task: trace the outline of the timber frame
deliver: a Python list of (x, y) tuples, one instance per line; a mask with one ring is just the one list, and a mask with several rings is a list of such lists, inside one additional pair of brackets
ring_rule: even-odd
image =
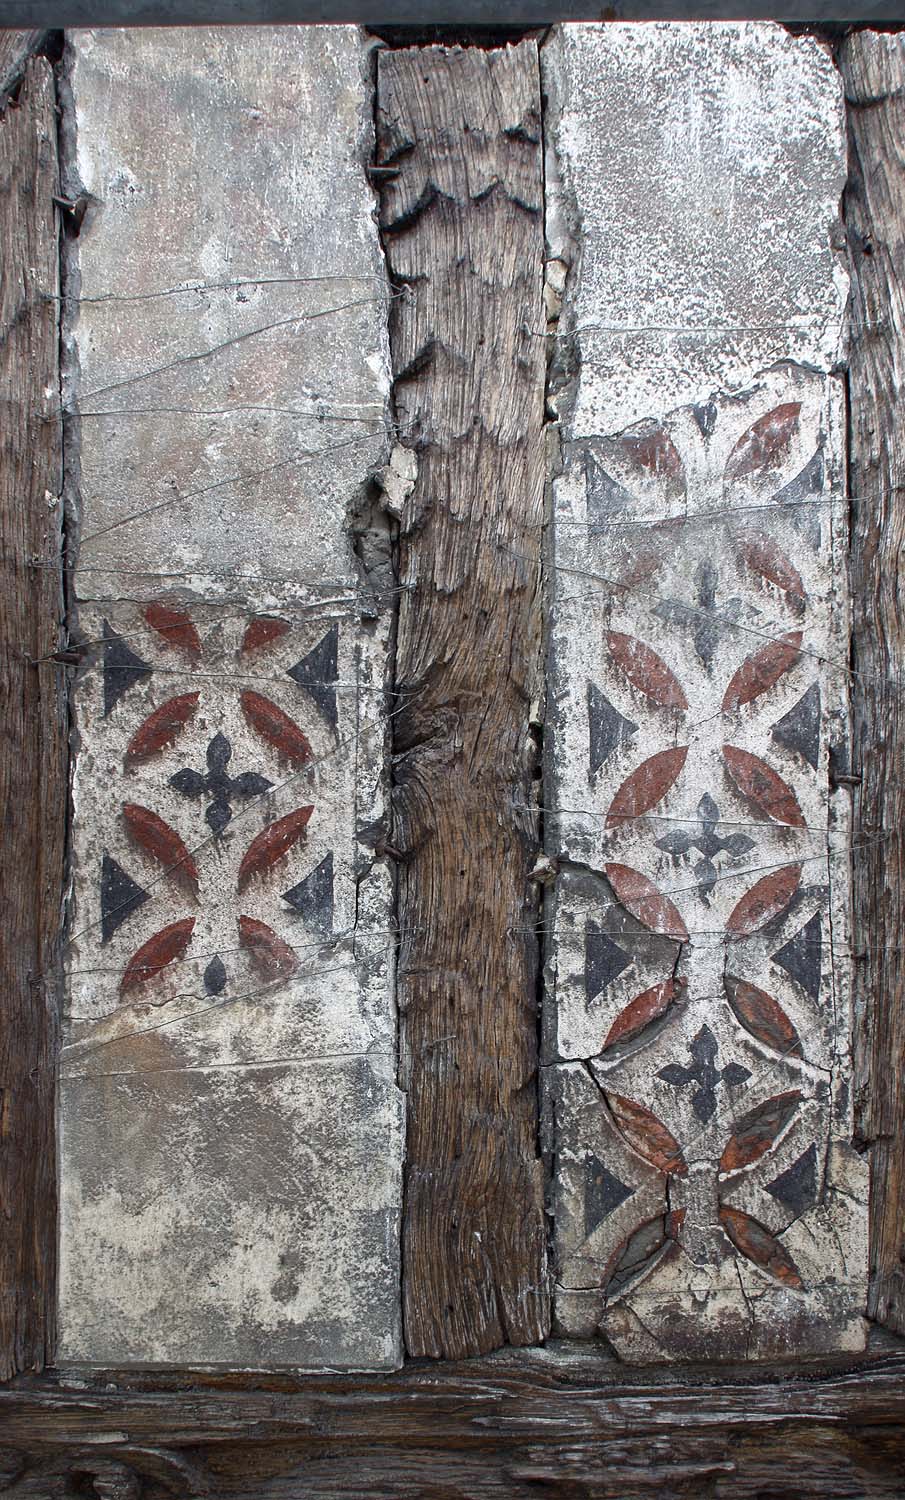
[[(486, 1353), (501, 1338), (531, 1344), (546, 1332), (542, 1306), (528, 1312), (524, 1329), (511, 1323), (508, 1288), (529, 1285), (538, 1250), (530, 1215), (540, 1216), (532, 1116), (522, 1084), (535, 1065), (517, 986), (527, 984), (536, 958), (528, 952), (509, 998), (508, 1027), (523, 1030), (524, 1054), (507, 1059), (499, 1035), (483, 1038), (514, 1094), (525, 1115), (501, 1121), (496, 1148), (520, 1185), (522, 1240), (502, 1228), (494, 1281), (499, 1317), (442, 1327), (440, 1247), (427, 1241), (420, 1170), (445, 1214), (464, 1190), (438, 1171), (441, 1130), (469, 1128), (454, 1111), (480, 1107), (480, 1068), (455, 1099), (442, 1100), (417, 1078), (417, 1141), (405, 1234), (427, 1271), (405, 1287), (409, 1347), (421, 1355), (478, 1354), (474, 1359), (415, 1359), (388, 1376), (214, 1375), (200, 1371), (125, 1372), (52, 1368), (56, 1216), (53, 1114), (57, 995), (34, 976), (58, 972), (66, 799), (65, 651), (60, 573), (62, 521), (45, 498), (60, 493), (63, 435), (41, 406), (57, 383), (57, 238), (68, 210), (59, 195), (53, 70), (38, 33), (0, 33), (0, 86), (14, 101), (0, 117), (0, 252), (5, 274), (0, 320), (0, 375), (5, 413), (0, 458), (0, 674), (8, 709), (0, 755), (0, 799), (5, 821), (4, 1027), (0, 1045), (0, 1286), (0, 1493), (16, 1497), (157, 1500), (161, 1497), (428, 1496), (745, 1496), (901, 1496), (905, 1424), (905, 1082), (893, 1062), (905, 1053), (905, 973), (900, 936), (905, 918), (905, 716), (900, 709), (904, 608), (896, 575), (905, 529), (905, 423), (898, 372), (905, 367), (905, 38), (865, 31), (844, 36), (836, 50), (849, 104), (851, 171), (844, 204), (852, 281), (849, 376), (855, 762), (837, 773), (855, 788), (855, 901), (859, 1030), (856, 1038), (859, 1141), (871, 1162), (871, 1345), (865, 1357), (772, 1367), (631, 1370), (592, 1347), (559, 1345)], [(402, 956), (416, 975), (456, 927), (455, 884), (414, 861), (406, 867), (401, 894), (427, 935), (421, 952)], [(408, 756), (399, 826), (422, 849), (418, 787), (448, 772), (441, 746), (414, 714), (402, 721), (396, 748)], [(487, 558), (487, 574), (477, 569), (475, 611), (516, 609), (525, 641), (524, 679), (533, 679), (539, 630), (533, 577), (514, 577), (508, 606)], [(521, 428), (502, 410), (492, 435), (498, 448), (456, 457), (485, 476), (541, 442), (542, 414), (519, 405)], [(417, 680), (415, 647), (435, 650), (445, 625), (435, 606), (431, 621), (401, 621), (401, 657)], [(517, 732), (518, 694), (499, 682), (490, 751)], [(439, 578), (455, 565), (454, 542), (437, 523), (419, 543)], [(407, 411), (442, 427), (443, 413), (422, 403), (417, 371), (399, 357)], [(521, 895), (488, 862), (486, 876), (503, 887), (497, 921), (513, 928)], [(476, 1153), (467, 1163), (478, 1215), (496, 1163)], [(418, 304), (401, 311), (396, 353), (417, 337)], [(487, 548), (503, 514), (484, 516), (469, 544)], [(424, 984), (408, 1014), (410, 1031), (438, 997)], [(381, 218), (388, 246), (403, 212), (387, 194)], [(409, 155), (398, 191), (418, 194), (418, 155)], [(392, 87), (405, 86), (406, 54), (388, 54)], [(509, 293), (530, 303), (541, 286), (515, 277)], [(497, 234), (526, 234), (517, 256), (531, 258), (530, 230), (501, 224)], [(502, 767), (511, 787), (530, 773), (514, 759)], [(452, 484), (440, 441), (434, 485)], [(476, 89), (490, 55), (474, 60)], [(451, 312), (449, 340), (465, 336)], [(393, 147), (378, 131), (384, 166)], [(525, 836), (507, 829), (507, 848)], [(434, 696), (451, 691), (434, 677)]]

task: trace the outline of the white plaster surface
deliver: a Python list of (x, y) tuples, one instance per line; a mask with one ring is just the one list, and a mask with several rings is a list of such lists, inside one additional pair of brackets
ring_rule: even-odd
[(744, 389), (752, 372), (786, 358), (828, 369), (837, 357), (847, 280), (832, 246), (845, 174), (843, 89), (826, 47), (769, 23), (661, 23), (557, 26), (543, 49), (549, 184), (548, 229), (551, 255), (579, 263), (580, 273), (561, 332), (579, 331), (583, 367), (569, 433), (613, 433), (644, 417), (705, 397), (712, 389)]
[[(866, 1263), (865, 1165), (852, 1149), (848, 793), (830, 790), (830, 751), (844, 764), (847, 738), (848, 614), (845, 594), (844, 415), (837, 365), (846, 285), (833, 248), (845, 165), (841, 85), (824, 48), (769, 24), (659, 24), (558, 26), (542, 50), (548, 112), (548, 254), (555, 273), (549, 305), (561, 450), (551, 491), (546, 852), (560, 872), (546, 904), (549, 939), (544, 1034), (549, 1133), (554, 1162), (558, 1329), (567, 1335), (605, 1335), (625, 1359), (762, 1358), (863, 1346)], [(745, 898), (763, 880), (775, 900), (755, 921), (744, 920)], [(730, 1004), (735, 979), (756, 990), (744, 1021)], [(560, 309), (561, 261), (570, 266)]]
[(386, 286), (365, 170), (371, 124), (369, 49), (354, 26), (80, 31), (74, 34), (72, 82), (78, 126), (77, 168), (90, 205), (78, 244), (81, 302), (75, 335), (83, 441), (81, 482), (85, 511), (80, 557), (80, 590), (110, 593), (115, 570), (193, 569), (227, 589), (232, 571), (253, 576), (261, 585), (354, 578), (341, 524), (353, 493), (369, 466), (385, 457), (384, 411), (389, 383), (385, 323)]
[[(79, 174), (90, 204), (76, 252), (82, 299), (72, 332), (67, 397), (80, 413), (81, 539), (76, 585), (86, 658), (77, 683), (73, 896), (61, 1098), (61, 1360), (94, 1363), (364, 1368), (395, 1366), (401, 1355), (398, 1248), (404, 1120), (395, 1081), (393, 878), (377, 850), (386, 800), (388, 614), (354, 552), (347, 524), (365, 480), (389, 459), (385, 281), (365, 168), (371, 124), (368, 43), (354, 26), (77, 32), (71, 44)], [(309, 807), (307, 827), (260, 859), (286, 819)], [(157, 973), (162, 943), (178, 923), (194, 925)], [(213, 782), (218, 754), (229, 784), (217, 825)], [(148, 942), (156, 954), (133, 985), (123, 979)], [(171, 726), (154, 739), (161, 712)]]

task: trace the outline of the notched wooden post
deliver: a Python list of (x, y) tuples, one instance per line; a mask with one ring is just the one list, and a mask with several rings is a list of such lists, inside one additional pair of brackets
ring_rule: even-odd
[(502, 51), (435, 47), (383, 52), (378, 61), (378, 165), (382, 187), (381, 223), (389, 269), (398, 293), (390, 327), (400, 441), (419, 455), (418, 478), (401, 521), (394, 813), (400, 868), (402, 1083), (408, 1094), (407, 1189), (403, 1249), (405, 1338), (410, 1354), (456, 1358), (543, 1339), (549, 1328), (541, 1170), (536, 1147), (536, 902), (528, 877), (538, 832), (531, 804), (533, 751), (530, 721), (540, 679), (540, 551), (544, 479), (542, 444), (545, 355), (542, 307), (543, 238), (540, 94), (537, 46), (526, 42)]
[(0, 628), (0, 699), (3, 703), (3, 732), (0, 741), (0, 789), (4, 850), (4, 909), (0, 968), (0, 1379), (42, 1367), (50, 1357), (53, 1336), (56, 1256), (56, 1182), (54, 1122), (55, 978), (58, 968), (66, 787), (64, 700), (60, 665), (49, 659), (58, 649), (61, 612), (60, 565), (60, 424), (58, 420), (58, 252), (53, 195), (58, 192), (55, 103), (52, 69), (44, 58), (29, 60), (17, 99), (0, 117)]
[(869, 1316), (905, 1334), (905, 951), (905, 713), (902, 708), (905, 685), (905, 602), (899, 577), (905, 532), (905, 410), (902, 387), (905, 347), (905, 36), (861, 31), (844, 40), (839, 58), (848, 100), (850, 171), (845, 213), (851, 260), (850, 349), (850, 482), (852, 498), (852, 567), (855, 770), (862, 777), (855, 797), (854, 930), (860, 1028), (856, 1064), (861, 1133), (870, 1150), (871, 1175)]

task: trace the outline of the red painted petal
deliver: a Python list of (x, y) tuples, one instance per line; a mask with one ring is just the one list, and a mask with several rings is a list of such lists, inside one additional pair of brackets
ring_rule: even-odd
[(252, 618), (246, 627), (241, 648), (242, 653), (247, 653), (269, 644), (287, 634), (291, 628), (290, 623), (278, 617), (261, 615)]
[(605, 825), (610, 828), (630, 819), (643, 815), (663, 799), (683, 769), (688, 753), (688, 747), (677, 747), (656, 753), (641, 764), (621, 785), (612, 801)]
[(677, 1211), (644, 1221), (622, 1239), (604, 1267), (601, 1285), (607, 1299), (618, 1297), (630, 1287), (633, 1291), (642, 1279), (677, 1251), (676, 1242), (684, 1211)]
[(252, 878), (268, 871), (301, 838), (313, 812), (313, 806), (309, 805), (295, 810), (267, 827), (252, 842), (242, 860), (238, 874), (238, 890), (243, 891)]
[(120, 983), (120, 992), (123, 994), (154, 977), (165, 967), (183, 954), (188, 947), (195, 925), (195, 917), (190, 917), (178, 921), (160, 930), (138, 949), (129, 962)]
[(162, 638), (166, 644), (184, 653), (193, 659), (198, 659), (202, 653), (202, 645), (195, 626), (189, 614), (184, 610), (160, 603), (151, 603), (146, 606), (143, 612), (145, 620)]
[(635, 1039), (653, 1022), (663, 1017), (673, 1005), (683, 999), (687, 988), (687, 979), (664, 981), (646, 990), (630, 1002), (622, 1011), (611, 1026), (601, 1050), (605, 1051), (617, 1043)]
[(164, 866), (164, 873), (180, 884), (187, 887), (197, 898), (198, 892), (198, 870), (195, 860), (178, 833), (155, 813), (140, 805), (128, 803), (122, 807), (122, 815), (128, 835), (144, 852)]
[(238, 921), (240, 944), (249, 954), (257, 970), (267, 981), (288, 977), (298, 969), (298, 959), (292, 948), (277, 935), (267, 924), (245, 915), (239, 915)]
[(722, 705), (723, 711), (731, 711), (754, 700), (774, 685), (798, 661), (802, 639), (802, 631), (794, 631), (770, 642), (747, 658), (735, 673), (726, 691)]
[(631, 462), (655, 478), (676, 479), (683, 475), (684, 469), (682, 460), (668, 432), (658, 425), (650, 425), (638, 433), (628, 433), (622, 437), (622, 449)]
[(771, 539), (759, 534), (745, 534), (738, 539), (738, 553), (753, 572), (785, 593), (798, 613), (802, 610), (806, 602), (806, 594), (800, 574), (786, 555)]
[(783, 779), (759, 757), (731, 745), (723, 745), (723, 755), (727, 771), (738, 790), (758, 811), (774, 821), (792, 827), (805, 827), (805, 820), (793, 791)]
[(615, 1124), (629, 1145), (641, 1156), (663, 1172), (681, 1176), (685, 1175), (688, 1169), (680, 1146), (667, 1128), (652, 1111), (622, 1096), (616, 1095), (605, 1095)]
[(196, 712), (199, 699), (199, 691), (194, 691), (167, 700), (146, 719), (131, 739), (125, 754), (126, 766), (146, 760), (171, 745)]
[(769, 1150), (796, 1113), (802, 1098), (801, 1092), (793, 1090), (773, 1097), (749, 1111), (739, 1120), (723, 1151), (719, 1166), (720, 1172), (733, 1172), (756, 1161)]
[(605, 867), (605, 872), (620, 903), (647, 928), (656, 933), (683, 941), (688, 940), (688, 932), (683, 920), (674, 904), (658, 890), (646, 876), (628, 866), (609, 862)]
[(802, 1044), (796, 1029), (778, 1002), (766, 992), (743, 980), (726, 973), (723, 979), (730, 1007), (742, 1026), (759, 1041), (784, 1055), (802, 1056)]
[(786, 1285), (800, 1289), (803, 1285), (799, 1272), (787, 1250), (764, 1226), (747, 1214), (722, 1204), (719, 1209), (720, 1223), (734, 1246), (740, 1253)]
[(801, 403), (793, 402), (779, 405), (755, 422), (741, 437), (730, 455), (725, 471), (727, 479), (739, 479), (778, 465), (785, 455), (798, 428)]
[(240, 696), (242, 709), (248, 723), (261, 737), (277, 750), (279, 757), (298, 769), (305, 765), (311, 758), (311, 746), (306, 737), (294, 722), (272, 701), (253, 691), (243, 691)]
[(686, 710), (689, 704), (681, 686), (674, 674), (657, 653), (636, 638), (617, 632), (607, 632), (606, 638), (612, 657), (634, 687), (659, 706)]
[(745, 937), (760, 929), (781, 912), (789, 903), (797, 890), (801, 877), (801, 865), (790, 865), (765, 875), (740, 899), (727, 920), (727, 931), (736, 936)]

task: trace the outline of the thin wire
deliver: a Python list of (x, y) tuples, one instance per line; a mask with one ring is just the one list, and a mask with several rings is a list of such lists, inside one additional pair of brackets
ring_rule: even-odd
[[(234, 475), (193, 490), (178, 492), (166, 499), (129, 514), (83, 535), (80, 539), (80, 545), (85, 546), (97, 538), (147, 516), (234, 485), (239, 486), (249, 483), (260, 483), (265, 475), (300, 466), (315, 459), (367, 441), (379, 440), (385, 442), (385, 434), (382, 429), (377, 433), (364, 434), (317, 450), (301, 450), (290, 459), (257, 468), (245, 474)], [(337, 512), (339, 508), (335, 502), (329, 502), (333, 510)]]
[[(61, 1054), (78, 1051), (81, 1056), (89, 1055), (111, 1045), (186, 1022), (190, 1023), (212, 1011), (266, 994), (275, 994), (302, 979), (320, 979), (323, 974), (354, 971), (362, 960), (275, 980), (238, 995), (229, 996), (186, 1014), (166, 1017), (154, 1025), (135, 1029), (109, 1037), (92, 1044), (87, 1039), (67, 1043), (61, 1047)], [(181, 999), (199, 999), (206, 998), (194, 992), (186, 992), (162, 1003), (168, 1006)], [(101, 1025), (110, 1019), (114, 1013), (98, 1018), (94, 1025)], [(393, 943), (381, 951), (390, 952), (396, 947)], [(77, 1020), (73, 1024), (92, 1024)], [(55, 1064), (49, 1063), (46, 1067), (51, 1068)]]
[[(242, 809), (235, 813), (230, 824), (232, 829), (259, 808), (265, 798), (275, 799), (280, 793), (303, 777), (310, 777), (311, 771), (337, 756), (364, 735), (375, 734), (382, 736), (386, 734), (388, 723), (399, 713), (405, 710), (417, 693), (413, 693), (406, 703), (390, 711), (381, 722), (339, 741), (335, 747), (321, 756), (312, 756), (301, 768), (267, 790), (247, 800)], [(181, 855), (169, 865), (164, 866), (159, 875), (148, 882), (148, 889), (153, 890), (171, 875), (183, 867), (185, 856)], [(100, 926), (103, 919), (99, 918), (69, 935), (64, 946), (64, 951)], [(212, 833), (188, 849), (188, 854), (193, 858), (216, 843), (217, 836)], [(326, 808), (340, 804), (321, 799), (320, 806)], [(123, 904), (119, 907), (112, 908), (112, 913), (120, 910)]]

